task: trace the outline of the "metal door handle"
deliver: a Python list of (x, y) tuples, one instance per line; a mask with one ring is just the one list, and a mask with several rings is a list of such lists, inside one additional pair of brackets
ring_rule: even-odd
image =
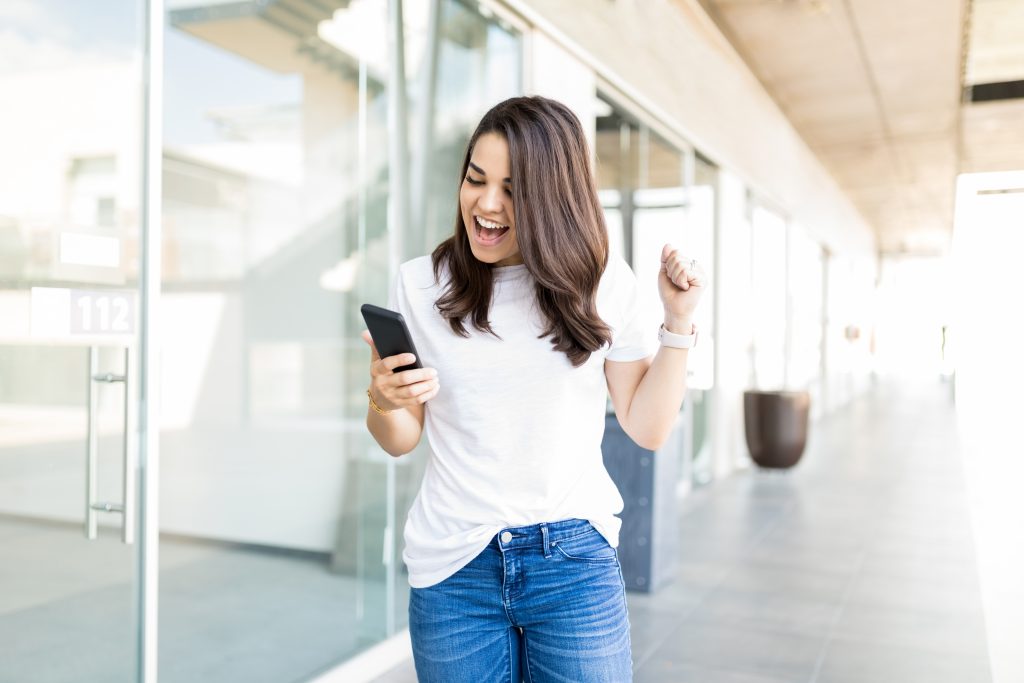
[[(85, 531), (88, 539), (93, 540), (97, 538), (97, 512), (111, 512), (122, 514), (122, 541), (127, 544), (134, 543), (135, 531), (134, 506), (135, 501), (134, 460), (134, 402), (131, 397), (129, 377), (135, 373), (132, 364), (135, 358), (128, 346), (124, 348), (124, 374), (98, 373), (99, 348), (92, 345), (89, 349), (88, 420), (86, 471), (86, 512)], [(124, 387), (123, 430), (122, 448), (123, 462), (123, 502), (96, 502), (98, 435), (97, 425), (98, 419), (97, 401), (99, 384), (108, 384), (122, 383)]]

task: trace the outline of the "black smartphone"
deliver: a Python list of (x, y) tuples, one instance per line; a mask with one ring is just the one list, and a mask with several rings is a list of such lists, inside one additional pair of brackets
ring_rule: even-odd
[(393, 372), (399, 372), (423, 367), (407, 326), (402, 315), (397, 312), (370, 304), (362, 304), (361, 310), (362, 315), (373, 340), (380, 357), (384, 358), (404, 353), (413, 353), (416, 357), (415, 363), (395, 368)]

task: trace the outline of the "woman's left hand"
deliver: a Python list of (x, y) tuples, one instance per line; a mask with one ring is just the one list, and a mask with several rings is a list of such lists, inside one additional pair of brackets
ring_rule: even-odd
[(661, 256), (661, 266), (659, 274), (659, 293), (663, 303), (667, 320), (692, 321), (693, 315), (702, 295), (707, 288), (707, 278), (703, 267), (693, 259), (683, 256), (669, 244), (665, 244)]

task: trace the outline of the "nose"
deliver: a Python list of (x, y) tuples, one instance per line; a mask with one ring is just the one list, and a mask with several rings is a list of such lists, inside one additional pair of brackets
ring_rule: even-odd
[(492, 215), (501, 213), (503, 207), (502, 200), (503, 187), (487, 186), (483, 190), (478, 200), (478, 205), (482, 211)]

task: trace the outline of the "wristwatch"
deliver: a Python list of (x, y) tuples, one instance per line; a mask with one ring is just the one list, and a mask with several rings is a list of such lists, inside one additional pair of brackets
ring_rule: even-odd
[(659, 342), (664, 346), (672, 348), (689, 349), (696, 346), (698, 336), (698, 332), (696, 324), (692, 324), (692, 332), (688, 335), (683, 335), (672, 333), (665, 329), (664, 324), (659, 327), (658, 336)]

